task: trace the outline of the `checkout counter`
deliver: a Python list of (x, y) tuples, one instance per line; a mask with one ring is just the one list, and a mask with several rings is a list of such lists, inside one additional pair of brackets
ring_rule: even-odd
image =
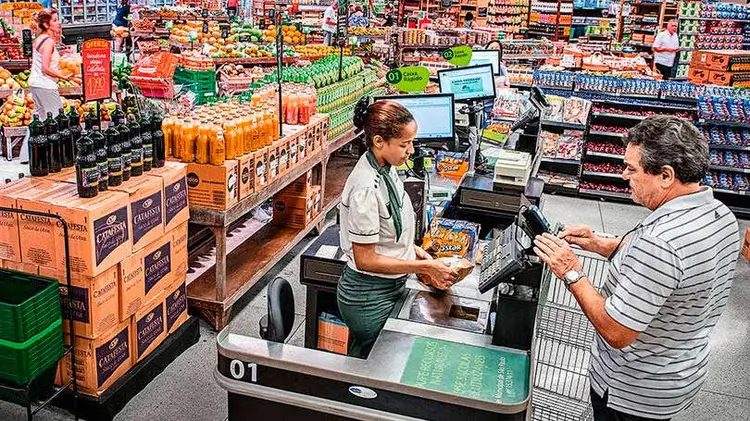
[[(222, 331), (217, 338), (218, 360), (215, 377), (219, 385), (228, 391), (229, 420), (241, 420), (254, 413), (293, 419), (316, 420), (458, 420), (525, 420), (531, 382), (531, 344), (539, 289), (507, 288), (507, 284), (480, 294), (480, 271), (479, 267), (445, 293), (437, 292), (422, 284), (412, 275), (407, 282), (405, 292), (386, 323), (367, 359), (360, 359), (317, 350), (318, 318), (322, 312), (337, 314), (336, 285), (346, 262), (339, 244), (338, 224), (323, 232), (301, 257), (300, 282), (306, 286), (305, 348), (297, 347)], [(507, 200), (508, 193), (476, 189), (477, 183), (463, 179), (458, 183), (451, 208), (464, 215), (489, 211), (496, 204)], [(475, 193), (484, 195), (488, 200), (465, 201)], [(512, 214), (505, 212), (506, 221), (512, 221)], [(433, 185), (439, 185), (440, 180), (432, 176)]]

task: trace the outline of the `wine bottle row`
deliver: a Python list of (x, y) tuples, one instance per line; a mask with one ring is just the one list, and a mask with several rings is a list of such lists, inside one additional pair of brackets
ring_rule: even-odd
[(61, 108), (57, 117), (53, 118), (50, 112), (42, 122), (39, 115), (35, 113), (30, 124), (29, 153), (30, 172), (32, 176), (45, 176), (75, 165), (78, 193), (81, 198), (95, 197), (99, 191), (105, 191), (110, 187), (118, 186), (132, 177), (140, 176), (154, 168), (163, 167), (166, 159), (161, 116), (145, 114), (139, 119), (131, 113), (128, 118), (118, 105), (111, 117), (111, 123), (106, 130), (102, 130), (98, 113), (93, 109), (84, 117), (84, 129), (79, 123), (80, 117), (73, 106), (67, 116)]

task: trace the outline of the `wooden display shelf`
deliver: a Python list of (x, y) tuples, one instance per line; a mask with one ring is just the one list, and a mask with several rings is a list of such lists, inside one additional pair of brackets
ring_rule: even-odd
[[(239, 300), (294, 247), (314, 229), (320, 229), (327, 213), (339, 203), (344, 184), (352, 165), (343, 165), (337, 157), (330, 160), (336, 170), (328, 173), (326, 168), (331, 154), (357, 137), (352, 130), (335, 139), (295, 168), (289, 171), (260, 191), (249, 196), (227, 211), (218, 211), (200, 208), (191, 208), (191, 223), (209, 226), (215, 237), (216, 256), (208, 269), (187, 286), (188, 304), (199, 311), (215, 329), (220, 330), (228, 324), (233, 305)], [(268, 223), (231, 250), (227, 248), (228, 227), (296, 179), (318, 165), (322, 199), (320, 212), (304, 229), (281, 227)]]

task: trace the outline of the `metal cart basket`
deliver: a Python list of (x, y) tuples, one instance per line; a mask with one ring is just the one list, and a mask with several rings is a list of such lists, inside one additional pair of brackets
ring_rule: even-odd
[[(588, 372), (591, 346), (596, 332), (563, 282), (557, 279), (549, 269), (545, 269), (542, 278), (532, 352), (534, 364), (532, 376), (533, 386), (531, 396), (530, 419), (536, 421), (587, 421), (593, 419), (593, 413), (590, 405)], [(596, 288), (600, 290), (605, 281), (609, 265), (608, 261), (596, 255), (581, 251), (576, 251), (583, 265), (583, 270)]]

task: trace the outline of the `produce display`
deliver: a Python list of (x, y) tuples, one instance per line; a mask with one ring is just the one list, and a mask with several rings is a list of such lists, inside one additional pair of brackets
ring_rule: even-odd
[(65, 76), (72, 76), (72, 79), (68, 80), (58, 80), (58, 86), (63, 88), (70, 87), (78, 87), (82, 86), (82, 81), (81, 68), (82, 60), (80, 54), (75, 53), (68, 51), (67, 53), (61, 56), (59, 63), (61, 73)]
[(355, 27), (349, 27), (348, 30), (349, 35), (362, 36), (384, 36), (386, 33), (386, 28)]
[(10, 72), (5, 69), (0, 67), (0, 90), (5, 90), (10, 89), (15, 90), (28, 87), (28, 86), (23, 78), (20, 82), (17, 80), (18, 76), (14, 77)]
[(27, 126), (30, 122), (35, 105), (29, 93), (19, 97), (16, 93), (12, 93), (6, 100), (2, 108), (2, 113), (0, 113), (0, 124), (4, 127), (14, 127)]
[[(284, 81), (290, 81), (310, 83), (319, 88), (333, 84), (339, 80), (339, 59), (335, 56), (327, 56), (327, 57), (317, 61), (308, 66), (303, 68), (290, 66), (285, 68), (283, 72)], [(343, 59), (341, 79), (346, 79), (362, 71), (364, 67), (362, 59), (358, 57), (344, 57)]]
[[(306, 58), (311, 57), (317, 58), (324, 57), (331, 55), (337, 55), (339, 51), (339, 47), (320, 45), (297, 45), (292, 47), (292, 49), (298, 56)], [(350, 55), (351, 53), (350, 48), (344, 48), (344, 55)]]

